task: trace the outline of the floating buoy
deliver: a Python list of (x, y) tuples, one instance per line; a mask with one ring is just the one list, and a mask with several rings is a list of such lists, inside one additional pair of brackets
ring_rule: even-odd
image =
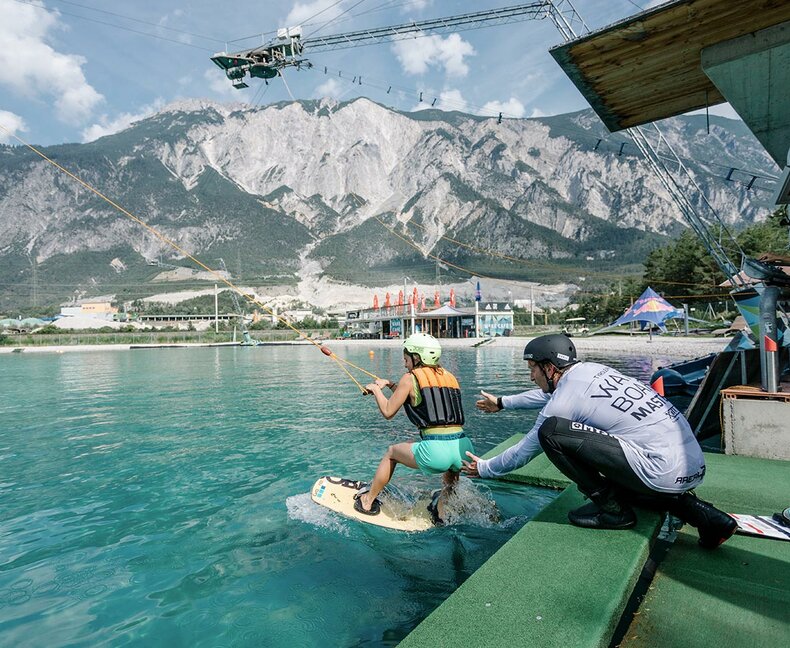
[(374, 350), (370, 349), (372, 350), (369, 350), (369, 355), (372, 359), (373, 358), (375, 354)]

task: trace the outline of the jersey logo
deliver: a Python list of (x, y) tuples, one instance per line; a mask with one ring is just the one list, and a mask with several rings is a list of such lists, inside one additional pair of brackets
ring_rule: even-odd
[(578, 422), (571, 421), (570, 428), (573, 430), (591, 432), (599, 434), (606, 436), (610, 436), (609, 433), (589, 425)]

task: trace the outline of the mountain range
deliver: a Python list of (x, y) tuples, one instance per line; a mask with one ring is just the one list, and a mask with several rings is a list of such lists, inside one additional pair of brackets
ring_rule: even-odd
[[(176, 103), (118, 133), (87, 143), (45, 147), (38, 150), (179, 247), (179, 251), (26, 147), (0, 145), (0, 312), (61, 301), (70, 297), (110, 293), (126, 299), (208, 285), (190, 270), (168, 271), (194, 267), (185, 251), (213, 269), (224, 263), (234, 281), (272, 295), (287, 292), (309, 303), (350, 302), (361, 288), (398, 286), (405, 277), (422, 284), (465, 282), (472, 276), (539, 282), (567, 282), (586, 272), (614, 271), (640, 263), (648, 251), (686, 227), (668, 195), (626, 136), (609, 134), (591, 111), (528, 119), (494, 119), (430, 109), (406, 114), (363, 98), (341, 103), (332, 100), (283, 102), (266, 106), (229, 105), (197, 100)], [(773, 163), (741, 122), (713, 117), (708, 131), (704, 115), (669, 119), (661, 126), (724, 221), (737, 228), (763, 218), (770, 212), (770, 192), (746, 187), (753, 174), (774, 174)]]

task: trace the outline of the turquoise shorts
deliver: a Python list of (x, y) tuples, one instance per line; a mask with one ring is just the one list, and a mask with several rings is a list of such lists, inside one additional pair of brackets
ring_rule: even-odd
[(443, 473), (447, 471), (460, 472), (463, 460), (469, 460), (465, 453), (468, 451), (474, 453), (474, 448), (470, 439), (465, 436), (458, 439), (444, 440), (422, 440), (412, 444), (412, 451), (419, 470), (424, 474), (430, 475)]

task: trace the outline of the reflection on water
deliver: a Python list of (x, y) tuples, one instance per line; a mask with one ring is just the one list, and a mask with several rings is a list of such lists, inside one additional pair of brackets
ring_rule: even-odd
[[(0, 412), (4, 424), (0, 432), (0, 625), (4, 646), (121, 644), (216, 646), (394, 645), (471, 574), (553, 496), (552, 492), (493, 482), (461, 481), (462, 502), (448, 527), (417, 534), (401, 533), (348, 521), (311, 503), (308, 492), (316, 477), (329, 473), (369, 479), (387, 445), (414, 438), (403, 415), (387, 422), (329, 360), (313, 348), (256, 347), (55, 354), (5, 355), (0, 360)], [(459, 377), (465, 396), (468, 432), (480, 454), (534, 422), (534, 411), (483, 416), (472, 405), (480, 388), (502, 395), (531, 387), (520, 349), (448, 350), (444, 364)], [(404, 371), (399, 350), (337, 349), (339, 354), (381, 376), (396, 379)], [(394, 488), (415, 500), (439, 486), (439, 481), (400, 467), (395, 473)], [(656, 366), (649, 359), (607, 359), (626, 372), (646, 380)]]

